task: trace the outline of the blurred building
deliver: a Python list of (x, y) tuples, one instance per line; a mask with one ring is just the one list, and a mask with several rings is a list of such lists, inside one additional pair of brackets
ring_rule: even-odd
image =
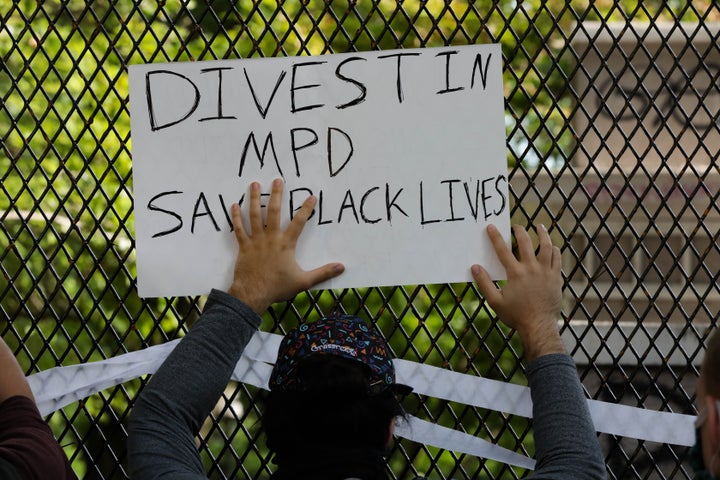
[(645, 365), (686, 364), (699, 345), (698, 338), (720, 309), (716, 280), (720, 267), (720, 253), (716, 244), (720, 215), (717, 204), (720, 188), (717, 160), (720, 143), (718, 116), (720, 110), (718, 24), (646, 23), (601, 24), (585, 23), (567, 50), (573, 55), (572, 96), (579, 99), (569, 116), (577, 142), (569, 163), (554, 176), (544, 171), (531, 178), (514, 176), (512, 187), (525, 194), (522, 201), (526, 212), (534, 202), (540, 220), (558, 218), (564, 251), (564, 271), (570, 281), (565, 306), (573, 327), (563, 332), (570, 345), (582, 340), (582, 347), (573, 353), (581, 364), (641, 363)]

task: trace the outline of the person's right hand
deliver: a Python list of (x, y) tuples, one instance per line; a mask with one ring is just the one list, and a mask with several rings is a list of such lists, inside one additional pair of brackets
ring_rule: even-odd
[(283, 231), (280, 226), (283, 183), (282, 179), (275, 179), (273, 183), (265, 221), (262, 213), (260, 183), (252, 182), (250, 189), (250, 233), (246, 232), (242, 219), (242, 213), (239, 205), (234, 204), (231, 209), (235, 235), (239, 248), (234, 270), (234, 281), (227, 292), (245, 303), (257, 313), (262, 314), (272, 303), (289, 299), (301, 291), (306, 290), (319, 283), (339, 275), (345, 270), (341, 263), (330, 263), (316, 269), (305, 271), (298, 264), (296, 258), (296, 247), (297, 241), (316, 203), (315, 196), (308, 197), (294, 216), (287, 229)]
[(536, 256), (530, 235), (522, 227), (515, 225), (513, 229), (517, 244), (518, 252), (517, 259), (506, 244), (496, 227), (489, 225), (487, 231), (499, 259), (507, 272), (507, 281), (501, 290), (496, 287), (486, 270), (479, 265), (472, 265), (471, 271), (479, 289), (489, 305), (504, 323), (517, 331), (520, 336), (524, 346), (526, 358), (530, 361), (542, 355), (553, 353), (565, 353), (557, 323), (561, 316), (562, 293), (561, 254), (558, 247), (553, 246), (548, 232), (543, 225), (536, 228), (540, 247)]

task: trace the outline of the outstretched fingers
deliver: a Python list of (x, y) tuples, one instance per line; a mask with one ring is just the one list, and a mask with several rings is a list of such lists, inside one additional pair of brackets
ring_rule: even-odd
[[(480, 265), (476, 264), (471, 266), (471, 273), (481, 293), (490, 305), (494, 307), (500, 304), (503, 298), (503, 293), (492, 280), (487, 270)], [(517, 264), (517, 260), (503, 238), (500, 232), (494, 225), (489, 224), (486, 231), (496, 253), (502, 265), (508, 270)]]
[(552, 254), (551, 267), (554, 272), (560, 272), (562, 267), (562, 263), (561, 252), (560, 248), (554, 245), (552, 249)]
[(513, 253), (506, 243), (498, 229), (493, 224), (488, 225), (486, 230), (495, 251), (501, 263), (506, 270), (517, 264), (517, 260), (513, 254)]
[(286, 232), (292, 242), (296, 242), (303, 230), (315, 207), (316, 201), (316, 197), (311, 195), (305, 200), (300, 208), (294, 213), (293, 218), (288, 227)]
[(560, 272), (562, 267), (561, 251), (558, 246), (553, 245), (550, 235), (546, 227), (542, 224), (537, 227), (537, 232), (539, 243), (537, 258), (538, 262), (544, 266), (548, 266), (555, 273)]
[(476, 264), (471, 266), (471, 273), (481, 293), (490, 305), (497, 305), (502, 299), (502, 293), (500, 289), (498, 289), (488, 273), (482, 266)]
[(244, 244), (250, 239), (245, 229), (243, 224), (241, 207), (236, 203), (231, 206), (231, 214), (233, 226), (233, 229), (238, 245), (242, 246)]
[(264, 232), (264, 222), (262, 213), (261, 198), (261, 186), (257, 181), (250, 184), (250, 224), (251, 230), (250, 235), (254, 236)]
[(521, 225), (513, 225), (513, 233), (516, 241), (518, 254), (518, 259), (521, 262), (526, 262), (535, 257), (535, 254), (532, 239), (526, 230)]
[(276, 231), (280, 229), (281, 213), (281, 204), (284, 184), (282, 180), (278, 178), (274, 180), (273, 179), (270, 200), (267, 207), (267, 218), (266, 222), (267, 228), (272, 231)]
[(539, 245), (537, 257), (537, 260), (543, 265), (551, 266), (553, 261), (553, 245), (549, 234), (545, 226), (541, 224), (536, 227)]

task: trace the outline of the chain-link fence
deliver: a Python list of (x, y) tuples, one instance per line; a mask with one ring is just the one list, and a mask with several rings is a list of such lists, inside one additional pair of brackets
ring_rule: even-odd
[[(185, 0), (168, 2), (3, 0), (0, 4), (0, 180), (1, 332), (29, 374), (55, 366), (103, 359), (182, 336), (200, 314), (202, 298), (139, 299), (135, 283), (127, 66), (134, 63), (300, 55), (493, 42), (503, 44), (507, 145), (514, 221), (526, 225), (546, 222), (563, 251), (566, 300), (563, 333), (590, 398), (665, 411), (693, 414), (694, 385), (706, 335), (716, 325), (717, 289), (720, 174), (717, 170), (720, 54), (718, 43), (720, 11), (714, 2), (424, 1), (420, 2), (303, 0), (298, 2)], [(264, 318), (264, 329), (275, 332), (338, 307), (370, 319), (383, 331), (398, 357), (510, 382), (523, 382), (518, 339), (492, 317), (472, 284), (452, 284), (310, 292), (275, 307)], [(81, 478), (126, 478), (125, 425), (134, 398), (146, 380), (137, 379), (52, 413), (48, 420)], [(202, 430), (199, 443), (210, 478), (259, 478), (273, 469), (257, 419), (262, 408), (256, 388), (232, 384)], [(534, 453), (531, 424), (525, 419), (416, 395), (407, 400), (407, 411), (527, 454)], [(422, 473), (433, 478), (519, 478), (526, 472), (509, 466), (404, 441), (397, 442), (388, 461), (395, 479)], [(690, 478), (686, 448), (601, 435), (610, 478)]]

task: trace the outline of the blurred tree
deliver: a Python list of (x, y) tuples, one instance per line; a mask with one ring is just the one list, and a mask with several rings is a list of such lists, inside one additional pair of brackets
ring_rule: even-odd
[[(567, 44), (584, 20), (612, 21), (707, 20), (718, 16), (711, 2), (603, 1), (582, 3), (559, 1), (421, 1), (417, 2), (304, 0), (299, 2), (204, 0), (146, 2), (17, 0), (0, 5), (0, 240), (2, 333), (29, 373), (59, 365), (98, 360), (181, 336), (200, 312), (200, 298), (138, 299), (135, 284), (130, 136), (126, 68), (132, 63), (296, 55), (500, 42), (504, 53), (508, 159), (510, 166), (553, 167), (567, 162), (576, 141), (567, 123), (574, 103), (567, 74), (575, 61)], [(265, 328), (281, 332), (301, 321), (339, 307), (372, 319), (385, 334), (398, 357), (508, 381), (523, 382), (517, 361), (519, 346), (507, 330), (492, 319), (471, 284), (376, 288), (302, 294), (293, 303), (276, 305), (265, 317)], [(124, 432), (122, 425), (142, 380), (136, 380), (53, 414), (49, 419), (80, 475), (86, 478), (123, 478)], [(208, 467), (253, 476), (267, 468), (268, 454), (257, 428), (257, 391), (241, 385), (227, 400), (243, 407), (218, 411), (216, 421), (207, 430), (203, 447)], [(408, 400), (411, 412), (490, 439), (510, 448), (533, 450), (528, 422), (445, 402), (416, 396)], [(469, 471), (474, 478), (496, 478), (508, 472), (507, 466), (407, 443), (394, 450), (390, 463), (401, 478), (410, 470), (424, 472), (434, 469), (447, 478)]]

